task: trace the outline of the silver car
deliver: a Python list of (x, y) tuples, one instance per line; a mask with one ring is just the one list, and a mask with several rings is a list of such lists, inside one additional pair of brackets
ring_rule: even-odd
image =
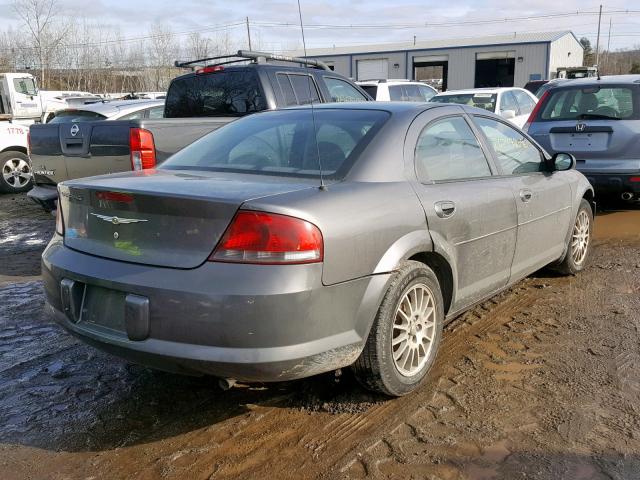
[(164, 100), (124, 100), (114, 101), (104, 100), (91, 103), (86, 103), (73, 108), (55, 111), (55, 116), (47, 123), (75, 123), (100, 120), (125, 120), (151, 118), (163, 118), (164, 112)]
[(557, 151), (569, 152), (577, 157), (577, 169), (584, 173), (595, 188), (599, 197), (615, 196), (629, 202), (640, 202), (640, 75), (621, 75), (597, 78), (593, 77), (562, 81), (553, 85), (543, 96), (525, 127), (533, 138), (550, 152)]
[(392, 103), (330, 104), (255, 114), (222, 127), (175, 154), (156, 170), (74, 180), (61, 183), (56, 233), (43, 255), (43, 275), (48, 302), (57, 322), (86, 342), (133, 361), (176, 372), (208, 374), (246, 381), (276, 381), (300, 378), (352, 365), (357, 376), (366, 387), (392, 395), (404, 395), (418, 386), (434, 362), (445, 322), (550, 263), (560, 271), (572, 275), (584, 268), (589, 251), (593, 217), (593, 191), (568, 154), (556, 154), (552, 159), (524, 133), (493, 113), (460, 105)]

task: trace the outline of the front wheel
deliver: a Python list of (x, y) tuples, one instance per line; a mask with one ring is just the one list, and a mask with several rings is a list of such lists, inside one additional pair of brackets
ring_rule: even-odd
[(28, 156), (22, 152), (16, 151), (8, 151), (0, 153), (0, 166), (2, 170), (0, 178), (0, 192), (13, 193), (17, 193), (27, 191), (32, 187), (33, 177), (31, 164)]
[(379, 309), (363, 351), (353, 367), (356, 377), (366, 388), (392, 396), (402, 396), (416, 389), (433, 365), (441, 338), (444, 318), (444, 308), (440, 285), (434, 272), (422, 263), (408, 260), (400, 267), (390, 285)]
[(584, 269), (590, 252), (593, 220), (593, 212), (591, 206), (587, 200), (582, 199), (573, 225), (569, 242), (565, 256), (561, 263), (555, 267), (560, 273), (567, 275), (574, 275)]

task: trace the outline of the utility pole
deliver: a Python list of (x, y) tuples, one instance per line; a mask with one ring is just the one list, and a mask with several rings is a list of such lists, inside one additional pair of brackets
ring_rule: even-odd
[(247, 15), (246, 20), (247, 34), (248, 38), (248, 42), (249, 50), (252, 50), (251, 40), (250, 31), (249, 19)]
[(602, 10), (602, 6), (601, 4), (599, 8), (598, 27), (597, 33), (596, 54), (596, 66), (600, 65), (599, 64), (599, 56), (600, 52), (599, 50), (600, 38), (601, 22)]
[(608, 34), (607, 50), (606, 59), (607, 68), (609, 68), (610, 48), (611, 33), (612, 25), (612, 18), (610, 17), (609, 31)]

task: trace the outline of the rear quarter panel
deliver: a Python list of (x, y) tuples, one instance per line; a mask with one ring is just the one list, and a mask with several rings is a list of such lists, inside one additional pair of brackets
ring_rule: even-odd
[(270, 211), (306, 219), (320, 228), (324, 242), (324, 253), (323, 284), (330, 285), (369, 275), (389, 272), (396, 268), (399, 261), (413, 253), (430, 250), (431, 241), (427, 232), (424, 212), (409, 182), (398, 181), (381, 183), (371, 182), (345, 182), (331, 185), (325, 190), (317, 189), (289, 193), (246, 202), (243, 208)]

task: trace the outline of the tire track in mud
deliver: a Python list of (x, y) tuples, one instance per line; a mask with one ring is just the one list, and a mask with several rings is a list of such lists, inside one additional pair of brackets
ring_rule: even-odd
[[(300, 477), (332, 476), (342, 474), (354, 463), (355, 451), (370, 450), (381, 444), (379, 438), (385, 433), (395, 431), (406, 425), (408, 416), (417, 411), (422, 411), (440, 391), (442, 382), (456, 383), (450, 378), (460, 373), (451, 367), (452, 363), (464, 358), (468, 343), (490, 331), (499, 330), (513, 320), (514, 314), (534, 303), (538, 297), (536, 290), (530, 286), (531, 280), (525, 280), (506, 292), (484, 303), (450, 323), (446, 328), (436, 364), (424, 386), (418, 391), (408, 396), (374, 405), (361, 413), (346, 413), (330, 414), (322, 412), (301, 412), (296, 409), (282, 408), (291, 395), (272, 406), (256, 406), (255, 413), (260, 412), (260, 417), (255, 416), (243, 425), (234, 422), (219, 428), (218, 434), (223, 436), (223, 430), (235, 429), (234, 433), (216, 445), (215, 451), (216, 467), (209, 473), (217, 479), (236, 478), (257, 471), (265, 471), (275, 478), (292, 478), (292, 472), (298, 472)], [(275, 463), (270, 455), (255, 455), (259, 452), (284, 452)], [(203, 462), (201, 457), (196, 464)]]
[[(291, 400), (297, 393), (294, 389), (279, 397), (267, 399), (262, 403), (248, 405), (249, 412), (195, 432), (187, 436), (163, 443), (144, 445), (145, 456), (156, 459), (150, 464), (140, 466), (140, 471), (124, 470), (120, 472), (111, 463), (110, 468), (115, 478), (128, 476), (145, 478), (152, 473), (163, 478), (249, 478), (259, 472), (267, 472), (271, 478), (307, 478), (344, 476), (364, 452), (371, 452), (381, 448), (389, 452), (393, 452), (381, 438), (387, 433), (409, 428), (416, 435), (418, 430), (407, 423), (421, 415), (432, 415), (434, 397), (442, 395), (455, 401), (455, 395), (446, 392), (446, 385), (456, 385), (456, 375), (465, 375), (451, 365), (465, 358), (469, 345), (487, 332), (498, 331), (512, 321), (514, 314), (534, 303), (538, 296), (529, 279), (448, 323), (435, 366), (423, 387), (409, 396), (377, 403), (360, 413), (332, 413), (311, 411), (300, 408), (290, 408)], [(137, 445), (121, 450), (118, 465), (135, 464), (139, 462), (141, 446)], [(99, 460), (94, 468), (101, 469)]]

